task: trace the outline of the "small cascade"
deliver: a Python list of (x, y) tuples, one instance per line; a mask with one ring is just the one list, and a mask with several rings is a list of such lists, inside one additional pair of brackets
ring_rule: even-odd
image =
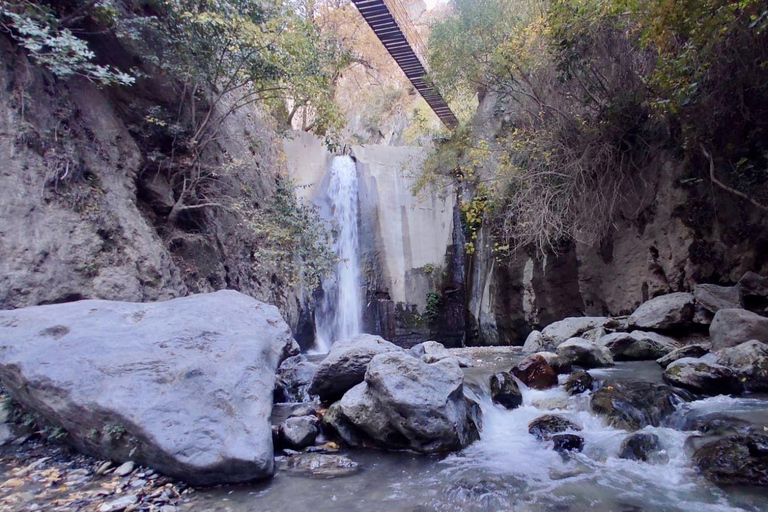
[(317, 306), (316, 317), (316, 349), (320, 352), (327, 352), (334, 341), (349, 338), (361, 332), (362, 302), (360, 283), (359, 253), (358, 216), (358, 179), (355, 163), (350, 156), (336, 156), (333, 161), (330, 170), (331, 175), (328, 191), (332, 220), (337, 231), (334, 244), (334, 251), (338, 257), (338, 261), (335, 272), (323, 280), (322, 286), (324, 294)]

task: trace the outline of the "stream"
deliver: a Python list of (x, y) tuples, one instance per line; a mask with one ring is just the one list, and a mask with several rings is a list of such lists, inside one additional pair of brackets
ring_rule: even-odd
[[(588, 393), (569, 397), (561, 387), (540, 391), (522, 387), (524, 402), (521, 407), (508, 411), (490, 402), (488, 379), (493, 372), (508, 369), (521, 359), (521, 355), (503, 350), (472, 353), (473, 367), (465, 369), (465, 385), (480, 401), (483, 412), (481, 439), (460, 452), (442, 457), (418, 455), (406, 452), (383, 452), (372, 450), (341, 450), (360, 466), (357, 472), (332, 478), (277, 470), (273, 480), (257, 485), (199, 490), (183, 510), (230, 511), (418, 511), (541, 511), (628, 511), (651, 510), (687, 511), (768, 510), (768, 491), (755, 488), (718, 488), (696, 474), (686, 449), (686, 440), (691, 433), (660, 427), (647, 427), (641, 431), (658, 434), (669, 460), (666, 464), (653, 464), (620, 459), (616, 456), (627, 432), (606, 425), (602, 418), (589, 412)], [(582, 426), (585, 443), (583, 453), (561, 454), (552, 450), (551, 443), (539, 441), (528, 433), (528, 423), (547, 412), (556, 412)], [(717, 396), (685, 404), (675, 413), (681, 417), (719, 412), (744, 419), (758, 425), (768, 425), (768, 396), (737, 398)], [(597, 379), (661, 382), (661, 368), (654, 361), (617, 363), (613, 368), (589, 371)], [(277, 406), (274, 415), (286, 413), (286, 407)]]

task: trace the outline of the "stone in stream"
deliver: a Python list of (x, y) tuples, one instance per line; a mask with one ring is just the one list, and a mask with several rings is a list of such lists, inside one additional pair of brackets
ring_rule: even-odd
[(426, 341), (413, 346), (409, 349), (409, 353), (413, 356), (419, 358), (423, 361), (430, 364), (446, 358), (455, 358), (461, 367), (466, 367), (470, 366), (470, 363), (462, 357), (453, 354), (442, 344), (436, 341)]
[(479, 408), (476, 403), (465, 397), (463, 390), (463, 374), (457, 362), (451, 358), (428, 364), (402, 351), (378, 354), (371, 360), (363, 382), (350, 390), (325, 413), (324, 424), (337, 432), (345, 432), (343, 440), (353, 446), (367, 438), (380, 447), (396, 449), (410, 449), (424, 453), (437, 453), (461, 449), (478, 438)]
[(98, 512), (121, 512), (130, 506), (135, 505), (138, 501), (138, 496), (131, 494), (129, 494), (103, 504), (99, 507)]
[(544, 338), (541, 332), (537, 330), (533, 330), (527, 337), (523, 346), (523, 353), (529, 354), (549, 350), (554, 350), (554, 345), (548, 340)]
[(663, 463), (668, 461), (668, 457), (665, 457), (664, 449), (659, 438), (656, 434), (644, 432), (635, 432), (624, 439), (620, 448), (619, 458), (644, 462)]
[(492, 401), (508, 409), (513, 409), (522, 405), (522, 395), (518, 386), (510, 373), (504, 372), (500, 372), (491, 376), (490, 381), (490, 388)]
[(694, 314), (694, 297), (691, 293), (678, 292), (656, 297), (645, 302), (628, 318), (630, 326), (641, 329), (663, 330), (667, 329), (691, 326)]
[(317, 395), (324, 401), (332, 402), (339, 399), (351, 388), (363, 382), (369, 363), (376, 355), (394, 352), (404, 352), (401, 348), (389, 342), (378, 336), (367, 334), (360, 334), (348, 340), (334, 342), (328, 354), (319, 364), (308, 391), (312, 395)]
[(699, 358), (709, 353), (709, 346), (704, 344), (692, 344), (673, 350), (663, 357), (656, 360), (656, 361), (662, 368), (666, 368), (671, 363), (683, 358)]
[(570, 373), (572, 369), (571, 365), (567, 363), (560, 360), (556, 353), (552, 352), (539, 352), (534, 355), (539, 355), (543, 357), (546, 361), (558, 375)]
[(543, 390), (556, 386), (558, 382), (557, 374), (542, 355), (536, 354), (526, 357), (511, 369), (511, 373), (527, 386), (534, 389)]
[(557, 351), (557, 355), (563, 363), (586, 368), (596, 368), (610, 366), (614, 365), (613, 359), (607, 349), (591, 341), (580, 338), (572, 338), (558, 346)]
[(717, 352), (717, 362), (733, 371), (742, 383), (746, 391), (768, 391), (768, 345), (755, 340), (752, 340), (733, 347), (723, 349)]
[(576, 451), (580, 452), (583, 450), (584, 440), (582, 437), (575, 434), (556, 434), (551, 437), (553, 444), (553, 449), (558, 452), (563, 452)]
[(592, 412), (603, 415), (612, 426), (630, 431), (634, 431), (649, 425), (654, 426), (660, 426), (666, 418), (676, 411), (677, 405), (693, 399), (690, 393), (666, 385), (643, 382), (615, 382), (617, 383), (602, 385), (592, 396), (590, 403)]
[(298, 450), (313, 445), (319, 432), (318, 424), (319, 420), (314, 416), (301, 416), (297, 417), (290, 417), (279, 425), (279, 435), (281, 443), (288, 448)]
[(569, 375), (564, 384), (564, 388), (569, 395), (576, 395), (592, 389), (593, 383), (593, 378), (587, 371), (579, 370)]
[(704, 476), (715, 484), (724, 485), (768, 486), (768, 435), (754, 433), (746, 435), (731, 435), (704, 445), (694, 453), (693, 460), (699, 470)]
[(275, 390), (275, 402), (308, 402), (311, 398), (308, 392), (309, 387), (317, 370), (318, 365), (312, 362), (304, 355), (298, 355), (289, 358), (282, 362), (278, 369)]
[(121, 477), (126, 476), (133, 472), (135, 465), (134, 461), (129, 461), (124, 463), (114, 470), (114, 474)]
[(292, 473), (309, 475), (322, 478), (331, 478), (345, 476), (358, 472), (360, 469), (359, 465), (347, 456), (343, 455), (312, 453), (302, 453), (293, 455), (286, 457), (280, 457), (276, 458), (276, 463), (279, 471)]
[(742, 392), (743, 388), (736, 375), (729, 369), (719, 364), (710, 356), (706, 356), (699, 358), (682, 358), (668, 365), (663, 375), (664, 380), (672, 385), (694, 392), (708, 395), (731, 394), (738, 394)]
[(600, 338), (598, 344), (604, 347), (608, 350), (615, 361), (626, 361), (655, 360), (668, 354), (681, 346), (673, 339), (654, 332), (648, 332), (635, 330), (629, 333), (614, 333), (606, 335)]
[(0, 378), (7, 392), (28, 409), (68, 432), (67, 440), (79, 450), (96, 457), (123, 462), (129, 460), (196, 485), (253, 481), (273, 474), (273, 452), (270, 423), (276, 369), (279, 363), (298, 348), (277, 308), (234, 291), (221, 291), (154, 303), (131, 303), (90, 300), (0, 312)]
[[(532, 342), (528, 349), (538, 347), (534, 350), (530, 352), (537, 352), (556, 349), (559, 345), (572, 338), (578, 337), (586, 332), (603, 326), (609, 319), (605, 317), (569, 317), (546, 326), (541, 332), (541, 339), (535, 343)], [(524, 344), (524, 351), (528, 352), (525, 348)]]
[(567, 431), (581, 431), (581, 427), (567, 419), (558, 415), (548, 414), (535, 419), (528, 426), (529, 433), (540, 440), (547, 440), (551, 439), (553, 435)]
[(768, 318), (764, 317), (743, 309), (723, 309), (716, 313), (710, 327), (710, 337), (713, 351), (735, 346), (750, 340), (756, 340), (768, 344)]

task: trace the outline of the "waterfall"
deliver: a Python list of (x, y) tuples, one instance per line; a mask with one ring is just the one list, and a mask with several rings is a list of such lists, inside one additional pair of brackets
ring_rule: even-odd
[(316, 347), (319, 352), (327, 352), (334, 341), (349, 338), (361, 332), (362, 302), (360, 283), (360, 270), (358, 260), (359, 237), (357, 224), (358, 214), (358, 181), (355, 163), (350, 156), (336, 156), (333, 161), (330, 170), (331, 175), (328, 191), (332, 220), (337, 231), (334, 243), (334, 249), (338, 259), (335, 272), (323, 280), (322, 286), (324, 293), (317, 306), (316, 317), (317, 336)]

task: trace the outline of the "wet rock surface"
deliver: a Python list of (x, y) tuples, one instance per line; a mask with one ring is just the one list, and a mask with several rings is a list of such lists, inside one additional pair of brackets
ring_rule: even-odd
[(510, 373), (504, 372), (499, 372), (491, 376), (490, 383), (491, 397), (493, 402), (502, 406), (508, 409), (513, 409), (520, 406), (523, 400), (519, 387)]
[(562, 416), (552, 414), (548, 414), (535, 419), (529, 425), (528, 432), (540, 440), (550, 440), (554, 434), (570, 431), (580, 431), (581, 427)]
[(700, 472), (711, 481), (720, 485), (768, 485), (768, 436), (761, 434), (750, 434), (748, 435), (731, 435), (704, 445), (695, 452), (693, 459)]
[(319, 432), (319, 420), (314, 416), (300, 416), (298, 417), (290, 417), (280, 424), (279, 429), (279, 435), (281, 443), (289, 448), (296, 449), (301, 449), (313, 445)]
[(329, 353), (319, 364), (308, 391), (310, 394), (319, 396), (323, 401), (334, 401), (339, 399), (351, 388), (363, 382), (369, 363), (376, 355), (394, 352), (404, 352), (401, 348), (376, 335), (362, 334), (350, 339), (337, 342), (333, 344)]
[(276, 457), (276, 465), (278, 470), (297, 475), (304, 475), (319, 478), (331, 478), (347, 476), (357, 472), (361, 469), (358, 463), (357, 463), (347, 456), (336, 454), (306, 453), (300, 453), (287, 456)]
[(628, 436), (622, 443), (619, 454), (619, 458), (647, 462), (653, 462), (657, 463), (664, 462), (669, 458), (663, 453), (664, 449), (658, 436), (652, 433), (635, 433)]
[(308, 390), (319, 365), (310, 361), (306, 355), (298, 355), (289, 358), (282, 362), (278, 369), (275, 390), (275, 402), (305, 402), (311, 400)]
[(712, 358), (706, 356), (699, 358), (685, 358), (679, 359), (666, 367), (663, 377), (665, 381), (675, 386), (683, 388), (693, 392), (710, 395), (727, 394), (737, 394), (741, 392), (743, 387), (736, 375), (728, 368), (719, 364)]
[(575, 434), (556, 434), (551, 437), (553, 444), (553, 450), (560, 452), (568, 452), (573, 451), (582, 452), (584, 445), (584, 440), (582, 437)]
[(8, 393), (22, 405), (65, 433), (68, 442), (84, 453), (123, 462), (130, 460), (191, 483), (203, 485), (254, 480), (270, 476), (273, 471), (272, 435), (269, 420), (272, 408), (275, 372), (279, 363), (299, 350), (277, 308), (230, 290), (153, 303), (129, 303), (92, 300), (0, 312), (0, 332), (4, 348), (0, 353), (0, 377)]
[(768, 344), (752, 340), (734, 347), (722, 349), (717, 353), (717, 363), (728, 368), (735, 373), (746, 391), (768, 391)]
[(594, 381), (592, 377), (587, 371), (579, 370), (569, 375), (564, 384), (564, 388), (569, 395), (579, 394), (592, 389), (593, 383)]
[(558, 346), (557, 350), (557, 354), (561, 361), (567, 364), (589, 368), (596, 368), (609, 366), (613, 366), (614, 362), (608, 350), (594, 342), (580, 338), (572, 338)]
[(538, 354), (534, 354), (525, 358), (511, 369), (511, 373), (527, 386), (535, 389), (544, 390), (556, 386), (558, 382), (557, 374), (542, 355)]
[(543, 357), (546, 361), (558, 375), (570, 373), (572, 369), (571, 365), (563, 361), (558, 357), (556, 353), (552, 352), (539, 352), (536, 354)]
[(634, 431), (649, 425), (656, 426), (662, 425), (665, 419), (675, 412), (677, 405), (692, 399), (690, 394), (682, 390), (675, 389), (669, 386), (644, 382), (615, 382), (601, 387), (593, 394), (590, 404), (592, 411), (605, 417), (612, 426), (630, 431)]

